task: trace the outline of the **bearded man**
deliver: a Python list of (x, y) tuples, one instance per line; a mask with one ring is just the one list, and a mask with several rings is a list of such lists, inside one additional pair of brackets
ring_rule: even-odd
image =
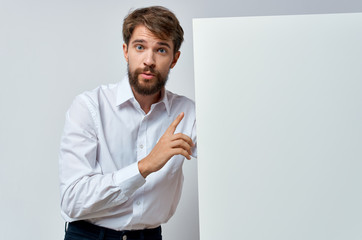
[(169, 72), (176, 64), (180, 56), (179, 50), (183, 40), (183, 30), (174, 14), (164, 7), (150, 7), (134, 10), (123, 20), (123, 52), (128, 65), (128, 76), (118, 83), (99, 87), (91, 91), (85, 92), (76, 97), (67, 113), (63, 135), (61, 141), (59, 161), (60, 171), (61, 213), (68, 225), (64, 239), (103, 239), (108, 240), (131, 239), (162, 240), (160, 225), (167, 222), (175, 212), (181, 193), (183, 181), (182, 165), (185, 158), (189, 159), (196, 154), (195, 110), (193, 101), (166, 90), (165, 86)]

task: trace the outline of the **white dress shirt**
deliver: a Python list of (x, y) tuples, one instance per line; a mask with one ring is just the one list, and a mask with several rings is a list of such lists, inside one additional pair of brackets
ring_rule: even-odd
[[(176, 129), (175, 133), (181, 132), (189, 136), (196, 143), (195, 107), (194, 102), (185, 97), (177, 95), (165, 90), (159, 102), (152, 105), (150, 112), (146, 115), (134, 97), (127, 76), (120, 83), (99, 87), (76, 97), (66, 115), (64, 131), (61, 141), (59, 160), (60, 174), (61, 212), (64, 219), (69, 222), (79, 220), (86, 220), (97, 225), (117, 230), (128, 230), (154, 228), (167, 221), (174, 213), (179, 201), (183, 183), (182, 165), (184, 160), (184, 156), (178, 155), (171, 158), (162, 169), (143, 178), (138, 169), (138, 161), (147, 156), (168, 127), (180, 112), (184, 112), (185, 116)], [(192, 155), (196, 157), (196, 146)]]

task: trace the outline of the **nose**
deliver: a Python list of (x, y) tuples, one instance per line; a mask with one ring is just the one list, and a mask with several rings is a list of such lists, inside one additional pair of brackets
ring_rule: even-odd
[(144, 64), (144, 65), (150, 67), (150, 68), (154, 68), (155, 66), (155, 55), (153, 51), (148, 51), (145, 53)]

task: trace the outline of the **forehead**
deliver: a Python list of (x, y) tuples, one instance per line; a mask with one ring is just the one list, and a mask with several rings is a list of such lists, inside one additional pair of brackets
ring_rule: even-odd
[(146, 27), (143, 25), (140, 25), (136, 26), (132, 33), (130, 40), (130, 44), (132, 44), (132, 41), (139, 40), (144, 40), (144, 41), (152, 43), (153, 42), (157, 43), (162, 42), (168, 43), (169, 45), (173, 47), (173, 40), (172, 42), (171, 38), (163, 39), (159, 38)]

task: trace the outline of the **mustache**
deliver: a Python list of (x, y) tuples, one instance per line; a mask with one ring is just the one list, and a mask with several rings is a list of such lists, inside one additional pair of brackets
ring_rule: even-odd
[(143, 68), (143, 72), (144, 72), (148, 71), (152, 73), (156, 73), (157, 71), (155, 69), (148, 66), (147, 66)]
[(159, 73), (159, 72), (155, 70), (155, 69), (148, 66), (147, 66), (143, 68), (138, 68), (135, 70), (135, 74), (138, 75), (144, 72), (149, 72), (153, 74), (158, 75)]

